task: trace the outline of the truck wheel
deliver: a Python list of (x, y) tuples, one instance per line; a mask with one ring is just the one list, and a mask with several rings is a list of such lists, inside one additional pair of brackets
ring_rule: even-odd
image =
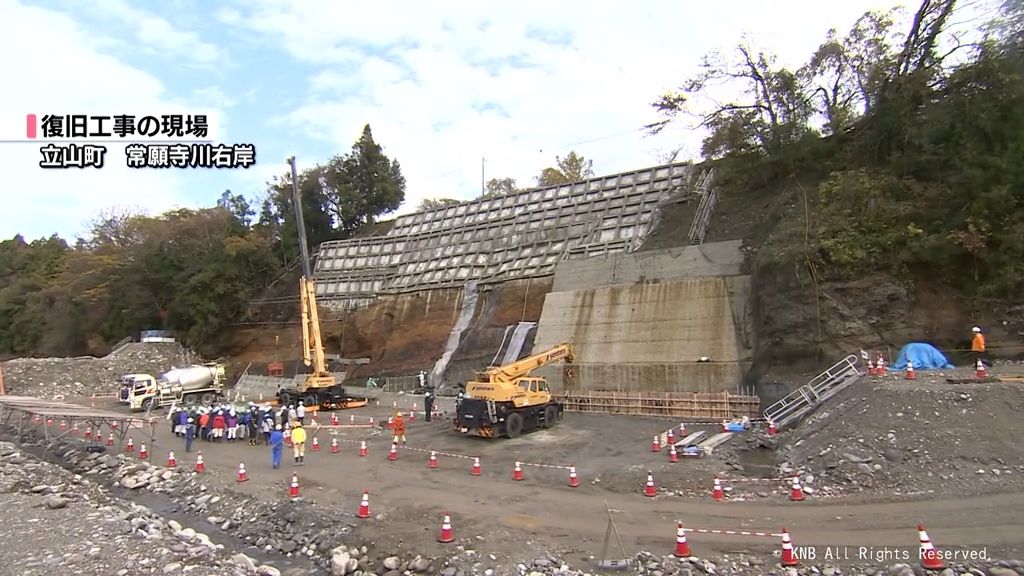
[(510, 438), (516, 438), (521, 435), (523, 428), (524, 421), (521, 414), (514, 412), (507, 417), (505, 424), (507, 436)]
[(319, 406), (319, 400), (316, 394), (308, 394), (302, 399), (306, 407)]
[(201, 397), (201, 402), (205, 405), (209, 405), (213, 403), (216, 397), (213, 393), (204, 393)]
[(289, 393), (283, 391), (279, 394), (278, 399), (279, 405), (283, 406), (287, 406), (292, 405), (293, 399)]
[(142, 405), (142, 409), (148, 412), (149, 411), (156, 407), (156, 403), (155, 398), (148, 398), (143, 401)]
[(558, 421), (558, 412), (556, 406), (549, 406), (545, 408), (544, 417), (544, 428), (550, 428), (556, 425)]

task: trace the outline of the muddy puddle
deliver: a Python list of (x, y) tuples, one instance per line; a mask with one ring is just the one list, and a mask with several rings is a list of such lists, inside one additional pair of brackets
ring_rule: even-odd
[(742, 474), (747, 477), (756, 478), (773, 478), (778, 476), (777, 469), (777, 455), (775, 450), (763, 448), (754, 448), (746, 450), (737, 450), (736, 453), (739, 463), (742, 467)]

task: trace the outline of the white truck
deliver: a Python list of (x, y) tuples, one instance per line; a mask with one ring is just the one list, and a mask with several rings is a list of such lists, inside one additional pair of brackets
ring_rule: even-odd
[(186, 368), (174, 368), (156, 378), (148, 374), (129, 374), (122, 377), (119, 399), (135, 411), (167, 406), (173, 403), (189, 403), (193, 402), (210, 403), (222, 396), (225, 382), (225, 366), (221, 364), (194, 365)]

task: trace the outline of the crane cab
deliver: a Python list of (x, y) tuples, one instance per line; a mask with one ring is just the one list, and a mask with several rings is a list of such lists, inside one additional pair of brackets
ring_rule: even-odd
[(520, 393), (513, 398), (516, 407), (533, 406), (541, 404), (545, 404), (551, 401), (551, 395), (549, 390), (547, 381), (543, 378), (531, 378), (521, 378), (517, 384)]

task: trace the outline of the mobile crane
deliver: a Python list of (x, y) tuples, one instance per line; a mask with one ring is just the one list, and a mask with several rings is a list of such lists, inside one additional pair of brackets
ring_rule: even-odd
[(281, 405), (289, 405), (300, 399), (306, 406), (315, 406), (327, 410), (356, 408), (364, 406), (369, 402), (366, 398), (355, 398), (348, 396), (343, 386), (338, 383), (334, 374), (328, 371), (321, 333), (315, 286), (310, 264), (301, 199), (298, 188), (295, 158), (290, 156), (287, 161), (291, 168), (293, 201), (299, 238), (301, 264), (303, 274), (299, 282), (303, 346), (303, 358), (305, 365), (312, 369), (303, 382), (295, 388), (283, 388), (278, 391), (278, 400)]
[[(476, 374), (476, 380), (466, 383), (465, 396), (457, 407), (454, 425), (459, 432), (490, 438), (501, 436), (517, 439), (523, 432), (539, 428), (549, 428), (557, 424), (562, 418), (564, 407), (561, 403), (554, 401), (545, 378), (530, 376), (533, 370), (558, 361), (570, 364), (574, 361), (574, 352), (571, 344), (563, 343), (542, 352), (503, 366), (490, 368)], [(567, 365), (563, 372), (563, 378), (568, 384), (573, 378), (572, 368)]]

